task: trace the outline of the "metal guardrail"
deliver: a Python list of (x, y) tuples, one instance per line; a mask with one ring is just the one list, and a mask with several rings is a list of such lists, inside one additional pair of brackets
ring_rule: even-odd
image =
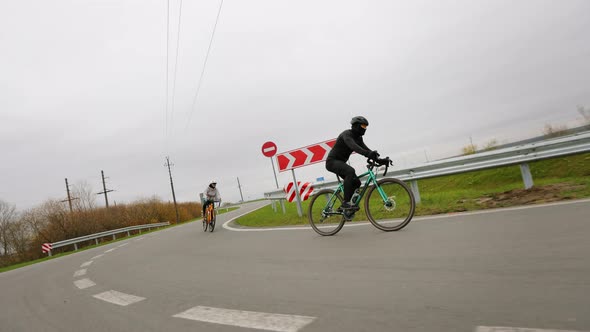
[(51, 244), (51, 248), (48, 252), (48, 256), (52, 256), (51, 251), (56, 248), (63, 247), (69, 245), (74, 245), (75, 250), (78, 250), (78, 243), (87, 241), (91, 240), (95, 240), (95, 243), (98, 244), (98, 239), (107, 236), (112, 236), (114, 241), (116, 238), (116, 234), (124, 233), (126, 232), (129, 237), (131, 231), (146, 229), (157, 228), (170, 225), (169, 221), (162, 223), (156, 223), (140, 225), (132, 226), (98, 233), (92, 234), (70, 239), (59, 241)]
[[(533, 179), (528, 164), (533, 161), (590, 152), (590, 132), (584, 132), (575, 134), (522, 145), (441, 160), (402, 169), (392, 169), (386, 176), (397, 178), (410, 183), (417, 202), (420, 203), (420, 198), (417, 180), (472, 171), (514, 165), (520, 165), (525, 189), (533, 187)], [(285, 193), (280, 189), (263, 194), (267, 200), (277, 200), (285, 198)], [(336, 188), (339, 181), (321, 183), (314, 183), (314, 189)], [(382, 177), (381, 173), (378, 178)]]

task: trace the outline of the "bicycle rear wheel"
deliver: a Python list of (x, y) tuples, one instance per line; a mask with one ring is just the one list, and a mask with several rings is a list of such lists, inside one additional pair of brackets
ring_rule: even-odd
[(365, 199), (365, 211), (370, 222), (379, 229), (385, 231), (398, 231), (407, 225), (411, 220), (415, 211), (415, 200), (412, 192), (408, 186), (402, 181), (394, 178), (386, 178), (378, 181), (379, 186), (383, 191), (387, 199), (384, 201), (376, 186), (372, 186), (369, 190)]
[(337, 208), (341, 205), (343, 200), (339, 193), (334, 195), (335, 190), (325, 189), (319, 191), (311, 197), (308, 212), (308, 217), (311, 227), (319, 234), (323, 236), (330, 236), (336, 234), (343, 227), (345, 220), (342, 214), (336, 213)]

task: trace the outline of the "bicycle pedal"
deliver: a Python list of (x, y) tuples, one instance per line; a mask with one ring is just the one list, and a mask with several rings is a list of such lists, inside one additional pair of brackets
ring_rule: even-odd
[(343, 216), (346, 222), (347, 221), (351, 221), (353, 218), (355, 214), (355, 212), (353, 211), (345, 211), (343, 214)]

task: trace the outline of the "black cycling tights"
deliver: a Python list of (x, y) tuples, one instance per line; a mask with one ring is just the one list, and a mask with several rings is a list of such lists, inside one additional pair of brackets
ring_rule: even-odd
[(361, 182), (356, 176), (355, 169), (346, 163), (340, 160), (332, 159), (328, 159), (326, 162), (326, 168), (327, 170), (336, 174), (343, 178), (344, 178), (344, 196), (343, 198), (345, 202), (349, 202), (351, 199), (355, 189), (360, 188)]

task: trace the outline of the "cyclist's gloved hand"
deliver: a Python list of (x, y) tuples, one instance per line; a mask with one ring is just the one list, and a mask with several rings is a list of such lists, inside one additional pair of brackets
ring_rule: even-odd
[(379, 157), (379, 153), (375, 150), (374, 150), (372, 151), (371, 151), (367, 157), (368, 157), (368, 159), (372, 160), (377, 161), (378, 157)]

